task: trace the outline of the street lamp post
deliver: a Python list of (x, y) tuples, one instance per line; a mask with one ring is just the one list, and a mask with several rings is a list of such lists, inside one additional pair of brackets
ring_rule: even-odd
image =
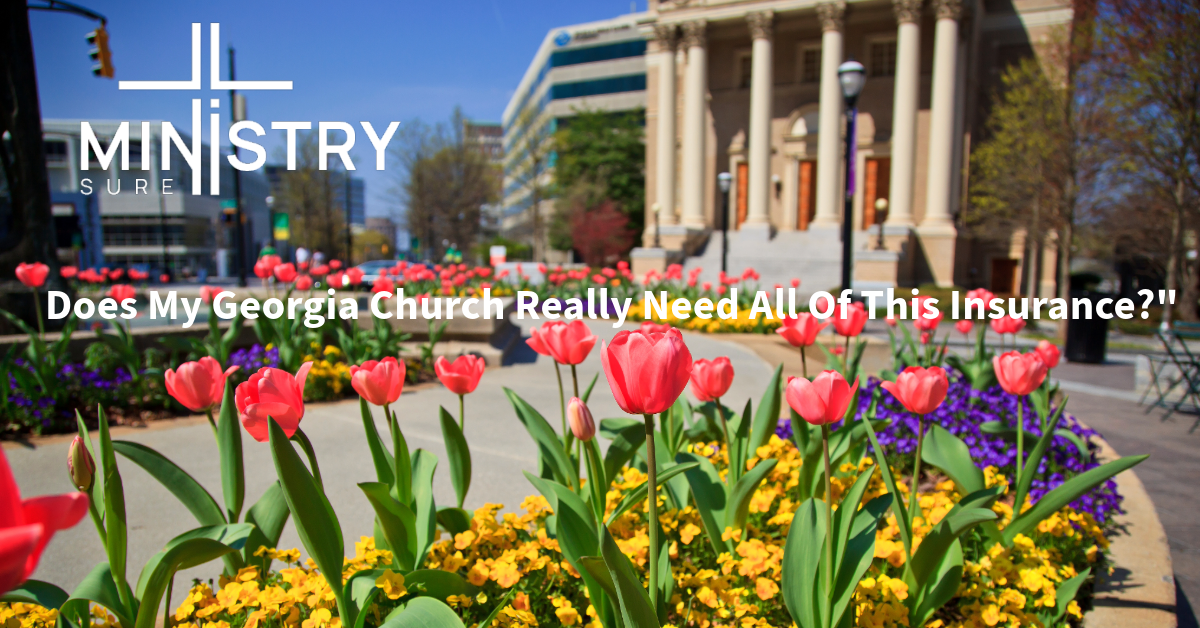
[(857, 61), (847, 61), (839, 66), (838, 73), (846, 108), (846, 134), (845, 165), (846, 181), (844, 211), (842, 231), (843, 248), (842, 267), (842, 289), (852, 289), (853, 253), (852, 249), (853, 233), (853, 198), (855, 190), (855, 168), (856, 102), (865, 82), (865, 67)]
[(730, 187), (732, 175), (728, 172), (722, 172), (717, 176), (722, 201), (721, 208), (721, 226), (722, 234), (721, 269), (722, 273), (727, 272), (728, 238), (728, 194)]

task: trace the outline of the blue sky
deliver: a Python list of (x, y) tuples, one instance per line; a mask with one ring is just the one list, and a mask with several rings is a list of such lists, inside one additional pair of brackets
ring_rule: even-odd
[[(117, 80), (185, 80), (190, 78), (190, 23), (203, 22), (203, 91), (119, 91), (117, 81), (92, 77), (85, 34), (94, 27), (92, 21), (66, 13), (32, 11), (31, 21), (43, 117), (131, 120), (161, 118), (190, 129), (190, 99), (203, 97), (205, 118), (208, 98), (220, 97), (223, 122), (227, 123), (228, 93), (208, 90), (209, 22), (220, 22), (222, 46), (235, 46), (238, 80), (294, 80), (292, 92), (247, 92), (248, 117), (268, 128), (271, 121), (323, 121), (371, 122), (380, 131), (391, 121), (443, 121), (458, 104), (470, 118), (497, 121), (547, 31), (559, 26), (609, 18), (630, 12), (630, 0), (519, 0), (348, 2), (274, 2), (217, 0), (182, 2), (79, 0), (80, 4), (106, 16)], [(396, 207), (386, 193), (393, 184), (394, 173), (374, 171), (373, 149), (360, 127), (353, 157), (368, 186), (368, 214), (384, 215)], [(283, 144), (283, 131), (269, 131), (263, 141), (273, 162), (276, 148)], [(637, 0), (637, 10), (645, 10), (645, 0)]]

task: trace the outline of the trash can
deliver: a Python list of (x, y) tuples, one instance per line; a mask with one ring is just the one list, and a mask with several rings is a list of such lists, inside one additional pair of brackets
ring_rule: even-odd
[(1103, 298), (1115, 299), (1115, 295), (1085, 290), (1071, 290), (1070, 295), (1072, 303), (1068, 314), (1073, 314), (1075, 310), (1073, 303), (1078, 299), (1085, 299), (1092, 302), (1092, 319), (1069, 319), (1067, 323), (1067, 333), (1065, 357), (1070, 362), (1098, 364), (1105, 362), (1108, 325), (1109, 321), (1096, 315), (1096, 304)]

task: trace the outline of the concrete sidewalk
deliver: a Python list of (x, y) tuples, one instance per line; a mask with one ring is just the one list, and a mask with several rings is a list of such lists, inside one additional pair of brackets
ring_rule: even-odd
[[(524, 346), (513, 355), (514, 365), (487, 370), (477, 391), (466, 398), (466, 435), (472, 447), (473, 477), (466, 505), (470, 510), (488, 503), (503, 503), (508, 511), (518, 509), (523, 498), (536, 492), (520, 472), (536, 470), (537, 448), (517, 419), (501, 387), (510, 387), (537, 408), (557, 428), (560, 422), (559, 399), (553, 363)], [(353, 543), (372, 532), (373, 511), (355, 483), (376, 480), (363, 433), (357, 397), (349, 401), (309, 405), (302, 426), (315, 445), (329, 498), (342, 523), (346, 554), (353, 555)], [(126, 494), (130, 542), (128, 579), (135, 583), (141, 566), (171, 538), (197, 525), (189, 512), (165, 489), (135, 465), (118, 456)], [(160, 451), (193, 475), (220, 503), (222, 499), (216, 444), (204, 419), (183, 419), (146, 429), (114, 428), (114, 438), (139, 442)], [(454, 495), (449, 479), (438, 416), (439, 404), (457, 415), (457, 397), (435, 383), (404, 394), (397, 407), (402, 428), (412, 449), (423, 448), (437, 455), (440, 461), (435, 480), (435, 493), (438, 505), (453, 505)], [(70, 591), (105, 556), (89, 518), (76, 527), (55, 536), (33, 577), (52, 582)], [(70, 435), (43, 440), (34, 449), (11, 447), (5, 450), (23, 495), (30, 496), (72, 491), (65, 464)], [(749, 350), (715, 336), (684, 333), (694, 359), (729, 356), (737, 374), (725, 404), (739, 408), (751, 397), (757, 402), (772, 369)], [(267, 446), (244, 436), (248, 508), (277, 477)], [(603, 376), (598, 345), (586, 362), (578, 367), (581, 391), (596, 373), (601, 373), (589, 404), (596, 418), (626, 416), (617, 406)], [(216, 578), (221, 568), (217, 562), (185, 572), (177, 580), (176, 603), (192, 578)], [(280, 548), (301, 547), (294, 527), (289, 523), (280, 542)], [(616, 333), (609, 322), (591, 325), (597, 335), (606, 340)], [(380, 433), (387, 434), (381, 412), (375, 412)], [(569, 370), (564, 371), (567, 396), (571, 396)], [(527, 338), (531, 321), (524, 321), (523, 332)]]

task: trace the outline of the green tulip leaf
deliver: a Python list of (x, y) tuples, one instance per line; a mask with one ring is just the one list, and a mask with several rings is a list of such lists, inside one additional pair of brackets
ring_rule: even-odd
[(114, 451), (141, 467), (177, 498), (189, 511), (201, 526), (219, 525), (227, 523), (227, 518), (213, 497), (189, 474), (170, 460), (155, 450), (142, 444), (126, 441), (113, 441), (112, 446)]
[(16, 602), (34, 604), (47, 609), (55, 610), (60, 608), (71, 597), (66, 591), (53, 584), (29, 578), (16, 587), (0, 596), (0, 602), (12, 603)]
[(370, 502), (388, 545), (392, 552), (396, 568), (403, 574), (415, 568), (417, 551), (416, 516), (407, 506), (396, 501), (389, 492), (387, 485), (377, 482), (366, 482), (358, 485)]
[(615, 478), (620, 472), (638, 453), (643, 448), (645, 441), (645, 427), (643, 422), (629, 419), (605, 419), (600, 422), (600, 434), (610, 440), (604, 459), (605, 477), (611, 479)]
[(450, 534), (455, 535), (470, 530), (472, 517), (471, 513), (461, 508), (447, 507), (439, 510), (437, 516), (437, 523)]
[(450, 475), (457, 499), (458, 508), (462, 507), (471, 482), (472, 466), (469, 446), (457, 422), (444, 407), (439, 407), (442, 432), (447, 452)]
[(444, 603), (436, 599), (428, 597), (419, 597), (409, 601), (400, 611), (389, 616), (379, 628), (463, 628), (464, 624), (456, 612)]
[[(911, 557), (912, 535), (904, 500), (899, 498), (900, 493), (886, 458), (885, 450), (880, 446), (871, 420), (862, 420), (876, 459), (876, 466), (880, 469), (881, 475), (889, 494), (897, 497), (892, 502), (891, 507), (896, 517), (901, 537), (906, 553), (906, 557)], [(876, 415), (879, 395), (878, 388), (871, 400), (869, 407), (864, 419), (873, 419)]]
[(822, 610), (825, 606), (821, 565), (824, 561), (823, 549), (826, 541), (825, 503), (809, 497), (797, 508), (788, 533), (782, 561), (781, 587), (785, 605), (794, 623), (804, 628), (824, 626)]
[(223, 399), (218, 416), (217, 436), (221, 470), (222, 487), (226, 511), (226, 520), (235, 523), (240, 518), (245, 498), (245, 475), (241, 432), (242, 428), (234, 397), (235, 387), (227, 382), (224, 389)]
[(776, 368), (767, 384), (754, 416), (752, 429), (750, 433), (751, 439), (747, 454), (752, 455), (758, 448), (768, 444), (779, 420), (782, 406), (781, 383), (783, 367), (781, 363)]
[(1043, 496), (1033, 507), (1016, 517), (1003, 531), (1003, 539), (1006, 546), (1010, 546), (1017, 535), (1029, 532), (1041, 521), (1056, 512), (1096, 486), (1106, 481), (1119, 473), (1135, 466), (1146, 459), (1149, 455), (1136, 455), (1123, 457), (1087, 471), (1073, 477)]
[[(648, 491), (648, 482), (644, 482), (631, 491), (627, 491), (621, 501), (605, 521), (605, 525), (611, 525), (619, 517), (646, 499)], [(697, 467), (698, 463), (691, 462), (680, 464), (675, 464), (660, 470), (657, 479), (660, 485), (683, 473)]]
[(391, 486), (395, 483), (394, 466), (394, 459), (384, 446), (366, 400), (360, 397), (360, 410), (367, 442), (378, 481)]
[(61, 615), (70, 619), (75, 626), (91, 626), (90, 605), (94, 603), (104, 607), (116, 617), (122, 628), (134, 628), (134, 617), (132, 612), (125, 607), (109, 564), (105, 562), (98, 563), (72, 592), (70, 598), (59, 607)]
[(260, 547), (271, 549), (277, 548), (279, 540), (290, 514), (280, 481), (275, 481), (246, 513), (245, 521), (255, 527), (243, 548), (243, 562), (247, 564), (254, 562), (262, 565), (262, 572), (268, 571), (271, 560), (265, 556), (255, 556)]
[(625, 628), (659, 628), (660, 624), (650, 599), (643, 587), (641, 577), (634, 569), (629, 559), (619, 548), (607, 528), (602, 528), (600, 542), (601, 554), (609, 571), (616, 590), (616, 594)]
[(449, 596), (460, 595), (474, 596), (480, 589), (455, 573), (439, 570), (423, 569), (405, 573), (405, 586), (411, 594), (435, 598), (445, 602)]
[(697, 465), (689, 468), (685, 472), (701, 522), (706, 534), (717, 553), (731, 551), (729, 544), (723, 540), (724, 524), (726, 520), (727, 502), (726, 487), (714, 465), (708, 458), (697, 454), (680, 452), (676, 457), (676, 462), (681, 465), (691, 463)]
[(572, 488), (579, 487), (579, 479), (576, 469), (557, 434), (543, 416), (512, 390), (505, 387), (504, 390), (515, 410), (518, 418), (538, 446), (541, 459), (549, 466), (558, 482)]
[(937, 563), (936, 568), (926, 579), (926, 584), (921, 590), (911, 591), (906, 602), (909, 608), (909, 624), (913, 626), (923, 626), (935, 612), (951, 600), (957, 593), (962, 580), (963, 554), (960, 542), (956, 537), (941, 555), (941, 560)]
[(132, 616), (134, 601), (127, 585), (127, 521), (122, 479), (116, 463), (115, 454), (106, 416), (102, 406), (98, 406), (99, 459), (97, 465), (104, 477), (104, 492), (106, 540), (106, 551), (110, 568), (126, 608)]
[(243, 547), (253, 528), (250, 524), (232, 524), (197, 528), (172, 539), (163, 550), (153, 556), (142, 570), (137, 587), (137, 597), (140, 603), (136, 617), (135, 628), (154, 628), (163, 596), (177, 571), (194, 567), (239, 550)]
[(749, 505), (758, 486), (776, 466), (778, 460), (768, 459), (761, 461), (752, 469), (740, 478), (729, 490), (726, 505), (724, 526), (730, 528), (745, 531), (746, 523), (749, 513)]
[(437, 537), (436, 523), (437, 510), (433, 494), (433, 480), (438, 460), (436, 456), (427, 451), (419, 449), (413, 455), (413, 481), (412, 489), (414, 506), (413, 511), (416, 517), (416, 528), (417, 548), (415, 568), (423, 565), (430, 549)]
[(925, 439), (922, 457), (923, 461), (941, 469), (954, 481), (962, 493), (969, 494), (986, 488), (983, 473), (975, 464), (966, 443), (937, 424), (931, 425)]

